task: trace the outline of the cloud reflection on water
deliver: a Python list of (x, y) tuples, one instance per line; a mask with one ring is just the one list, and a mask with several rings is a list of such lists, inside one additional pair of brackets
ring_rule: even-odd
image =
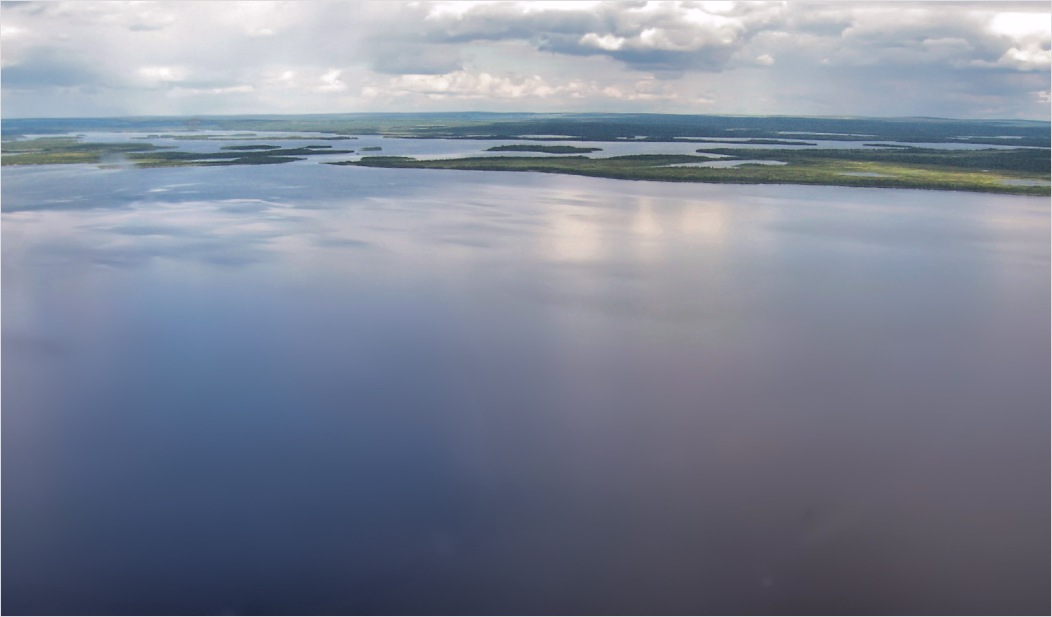
[[(106, 179), (72, 169), (60, 186), (53, 175), (5, 171), (3, 230), (4, 510), (6, 531), (5, 607), (151, 612), (460, 613), (951, 612), (1024, 610), (1047, 603), (1049, 217), (1044, 199), (815, 187), (692, 186), (551, 176), (283, 166), (270, 170), (139, 170)], [(90, 207), (32, 208), (62, 194), (83, 194)], [(151, 189), (191, 183), (210, 198)]]

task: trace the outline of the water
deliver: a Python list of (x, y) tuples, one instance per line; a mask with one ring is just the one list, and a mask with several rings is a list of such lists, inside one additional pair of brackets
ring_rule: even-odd
[(1047, 186), (1051, 183), (1048, 181), (1021, 179), (1003, 179), (1000, 181), (1004, 184), (1012, 186)]
[[(900, 146), (954, 150), (975, 149), (1009, 149), (1017, 146), (968, 143), (910, 143), (861, 139), (857, 141), (825, 140), (807, 140), (811, 145), (765, 144), (743, 143), (732, 138), (724, 142), (696, 142), (584, 141), (563, 139), (556, 135), (531, 135), (516, 139), (493, 140), (489, 139), (433, 139), (387, 138), (375, 135), (362, 135), (340, 140), (319, 139), (339, 136), (331, 133), (318, 133), (315, 138), (302, 134), (277, 131), (258, 131), (250, 134), (238, 131), (203, 130), (184, 133), (207, 138), (190, 140), (157, 136), (180, 134), (176, 132), (95, 132), (71, 133), (63, 136), (80, 136), (85, 143), (133, 143), (150, 144), (164, 148), (197, 153), (230, 153), (223, 147), (267, 144), (278, 145), (284, 148), (301, 148), (311, 146), (327, 146), (340, 151), (354, 150), (351, 154), (317, 154), (310, 157), (312, 162), (358, 161), (364, 156), (407, 156), (422, 160), (490, 156), (530, 157), (581, 156), (592, 158), (648, 154), (677, 154), (721, 158), (727, 155), (708, 154), (698, 151), (722, 148), (775, 150), (824, 149), (876, 149)], [(598, 149), (594, 152), (556, 155), (541, 152), (489, 151), (492, 147), (524, 143), (540, 146), (556, 145)], [(362, 150), (378, 147), (378, 151)]]
[(663, 184), (536, 174), (333, 167), (306, 162), (276, 166), (101, 170), (86, 166), (3, 169), (3, 611), (10, 614), (259, 614), (1046, 613), (1049, 609), (1049, 217), (1047, 198), (835, 187)]

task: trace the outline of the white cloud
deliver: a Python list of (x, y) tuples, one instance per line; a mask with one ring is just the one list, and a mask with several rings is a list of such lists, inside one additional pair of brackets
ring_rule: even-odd
[[(465, 108), (493, 110), (590, 109), (636, 111), (711, 112), (972, 115), (989, 110), (1026, 117), (1048, 117), (1048, 105), (1034, 93), (1050, 91), (1052, 24), (1047, 3), (968, 3), (598, 2), (161, 2), (29, 2), (1, 4), (0, 38), (5, 115), (109, 113), (142, 114), (155, 113), (377, 111)], [(756, 70), (776, 63), (778, 70)]]
[(1014, 39), (1020, 39), (1032, 37), (1042, 38), (1046, 40), (1052, 35), (1052, 23), (1047, 19), (1042, 19), (1040, 15), (1036, 15), (1032, 12), (1000, 12), (993, 15), (989, 21), (989, 29), (996, 34), (1008, 36)]
[(998, 60), (996, 64), (1022, 70), (1047, 70), (1052, 64), (1052, 52), (1048, 49), (1043, 49), (1035, 45), (1031, 45), (1026, 48), (1022, 49), (1015, 47), (1008, 50)]
[(382, 84), (372, 84), (363, 88), (363, 94), (373, 97), (383, 95), (405, 96), (413, 94), (436, 98), (477, 99), (508, 99), (541, 98), (556, 96), (572, 96), (595, 91), (595, 86), (577, 80), (553, 86), (539, 76), (497, 76), (487, 73), (472, 73), (463, 70), (441, 75), (405, 75), (391, 78)]
[(168, 95), (174, 97), (195, 97), (204, 95), (209, 96), (240, 94), (245, 94), (255, 92), (255, 87), (245, 84), (233, 86), (210, 88), (193, 88), (177, 87), (168, 91)]
[(140, 78), (146, 82), (152, 84), (182, 81), (186, 79), (188, 72), (184, 67), (172, 66), (146, 66), (138, 68), (137, 72)]
[(320, 84), (316, 89), (320, 92), (342, 92), (347, 90), (347, 85), (341, 79), (342, 71), (338, 69), (334, 69), (326, 72), (319, 77)]
[(0, 37), (4, 37), (4, 39), (9, 40), (20, 36), (26, 33), (26, 30), (17, 26), (5, 25), (0, 25)]
[(580, 44), (585, 47), (590, 47), (610, 51), (620, 50), (625, 46), (626, 38), (616, 36), (609, 34), (605, 34), (601, 36), (594, 33), (588, 33), (580, 38)]
[[(469, 101), (498, 99), (507, 101), (541, 99), (557, 100), (561, 98), (581, 99), (590, 98), (629, 101), (671, 101), (683, 98), (682, 92), (671, 83), (650, 79), (644, 79), (617, 85), (605, 85), (595, 81), (576, 79), (563, 82), (551, 82), (537, 75), (525, 76), (498, 76), (483, 72), (458, 71), (442, 75), (407, 75), (390, 78), (382, 82), (374, 82), (362, 87), (362, 96), (369, 98), (394, 98), (412, 96), (422, 96), (435, 100), (458, 100)], [(712, 100), (702, 96), (691, 96), (691, 102), (707, 104)]]

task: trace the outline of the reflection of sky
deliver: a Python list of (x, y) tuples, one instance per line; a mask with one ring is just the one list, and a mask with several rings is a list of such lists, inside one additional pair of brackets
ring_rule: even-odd
[(717, 243), (722, 242), (726, 235), (729, 215), (727, 206), (720, 204), (706, 204), (706, 207), (688, 208), (683, 208), (680, 228), (687, 237), (697, 237), (706, 243)]
[(546, 252), (553, 259), (559, 261), (597, 261), (603, 258), (603, 245), (602, 212), (597, 210), (601, 204), (582, 205), (578, 204), (568, 204), (566, 205), (556, 205), (549, 209), (550, 230), (547, 235), (548, 243)]
[[(835, 585), (847, 607), (894, 607), (904, 593), (916, 606), (950, 597), (953, 608), (1008, 606), (1021, 588), (1046, 590), (1047, 486), (1049, 231), (1047, 199), (1012, 196), (821, 187), (686, 185), (556, 176), (282, 165), (268, 168), (198, 168), (109, 171), (78, 167), (3, 170), (3, 277), (4, 413), (5, 592), (83, 602), (104, 612), (175, 596), (177, 613), (264, 612), (250, 603), (265, 588), (276, 606), (308, 606), (308, 612), (501, 613), (511, 589), (534, 614), (555, 597), (560, 612), (616, 612), (626, 601), (681, 612), (790, 612)], [(994, 582), (996, 602), (962, 584), (978, 570)]]

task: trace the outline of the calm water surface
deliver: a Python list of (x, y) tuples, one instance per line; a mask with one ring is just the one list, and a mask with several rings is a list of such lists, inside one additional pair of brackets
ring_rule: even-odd
[(14, 613), (324, 613), (1048, 613), (1050, 588), (1050, 251), (1048, 199), (959, 193), (826, 187), (663, 184), (527, 174), (340, 168), (304, 162), (279, 166), (104, 171), (89, 167), (4, 168), (2, 199), (3, 611)]

